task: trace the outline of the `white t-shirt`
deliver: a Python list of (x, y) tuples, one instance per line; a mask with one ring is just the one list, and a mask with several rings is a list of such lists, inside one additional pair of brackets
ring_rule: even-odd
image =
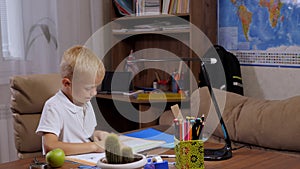
[[(43, 109), (42, 113), (38, 127), (36, 131), (37, 134), (41, 135), (45, 132), (49, 132), (54, 134), (58, 136), (59, 141), (66, 142), (74, 143), (78, 143), (89, 142), (89, 138), (92, 136), (94, 131), (97, 124), (93, 108), (91, 102), (87, 102), (84, 106), (82, 107), (76, 105), (71, 102), (62, 92), (63, 91), (58, 91), (54, 96), (47, 100)], [(85, 106), (85, 116), (83, 108)]]

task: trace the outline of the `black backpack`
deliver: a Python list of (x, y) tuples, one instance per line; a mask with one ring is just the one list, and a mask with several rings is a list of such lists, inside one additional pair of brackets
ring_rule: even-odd
[[(207, 52), (204, 57), (205, 58), (216, 58), (212, 56), (214, 52), (213, 48), (218, 52), (219, 58), (217, 58), (217, 63), (215, 64), (205, 64), (205, 69), (206, 67), (207, 72), (209, 72), (209, 77), (211, 84), (212, 87), (243, 95), (243, 86), (241, 73), (240, 64), (238, 60), (235, 55), (225, 49), (221, 46), (217, 45), (214, 45), (214, 47)], [(199, 75), (200, 83), (199, 82), (199, 87), (207, 86), (205, 81), (204, 78), (202, 70)], [(225, 72), (225, 76), (226, 82), (224, 82), (224, 75), (223, 71)], [(222, 64), (222, 66), (220, 65), (218, 64)], [(223, 67), (223, 69), (219, 69)]]

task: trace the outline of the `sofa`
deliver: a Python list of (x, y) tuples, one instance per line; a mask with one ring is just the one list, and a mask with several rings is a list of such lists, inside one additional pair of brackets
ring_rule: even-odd
[(22, 75), (14, 76), (10, 78), (11, 99), (11, 110), (13, 114), (14, 122), (14, 130), (15, 146), (17, 150), (18, 156), (20, 159), (32, 157), (41, 156), (42, 154), (42, 142), (41, 137), (35, 134), (35, 131), (38, 125), (43, 106), (46, 100), (52, 96), (58, 91), (61, 86), (61, 78), (59, 74), (36, 74), (32, 75)]
[[(222, 112), (222, 116), (229, 134), (230, 138), (233, 142), (239, 143), (265, 149), (279, 150), (291, 152), (300, 152), (300, 95), (282, 100), (269, 100), (252, 98), (221, 90), (213, 89), (219, 105)], [(188, 112), (200, 116), (204, 113), (206, 118), (211, 113), (217, 115), (212, 104), (209, 92), (207, 87), (203, 87), (196, 90), (191, 96), (191, 108)], [(165, 125), (171, 125), (174, 117), (170, 110), (162, 114), (159, 123)], [(219, 123), (217, 120), (217, 128), (213, 131), (212, 136), (215, 138), (223, 138), (223, 133)], [(204, 127), (207, 127), (207, 122)]]

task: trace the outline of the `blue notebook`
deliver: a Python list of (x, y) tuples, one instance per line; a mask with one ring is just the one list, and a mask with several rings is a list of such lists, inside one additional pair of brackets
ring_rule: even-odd
[(174, 135), (168, 134), (152, 128), (147, 128), (147, 129), (136, 131), (138, 132), (134, 132), (125, 134), (127, 136), (138, 138), (140, 138), (150, 140), (161, 140), (166, 142), (167, 143), (163, 145), (160, 147), (169, 148), (173, 148), (174, 146)]

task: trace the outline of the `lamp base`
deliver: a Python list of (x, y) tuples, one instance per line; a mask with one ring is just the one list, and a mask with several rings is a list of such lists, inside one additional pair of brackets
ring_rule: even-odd
[(217, 149), (204, 149), (204, 160), (207, 161), (217, 161), (224, 160), (228, 159), (232, 157), (232, 154), (231, 147), (227, 145), (226, 144), (223, 148)]

